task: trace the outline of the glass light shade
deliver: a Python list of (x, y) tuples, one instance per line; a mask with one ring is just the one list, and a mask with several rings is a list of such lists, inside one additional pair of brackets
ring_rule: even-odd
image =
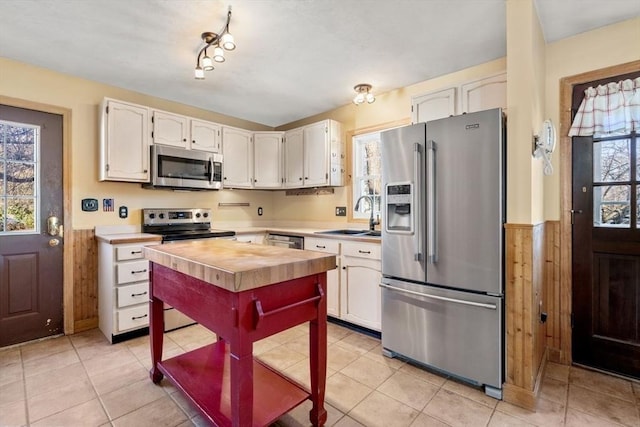
[(356, 105), (361, 104), (363, 103), (365, 99), (365, 95), (363, 93), (359, 93), (354, 97), (353, 101)]
[(369, 103), (373, 103), (375, 100), (375, 96), (371, 93), (367, 93), (366, 97), (366, 101)]
[(225, 61), (224, 53), (224, 49), (218, 46), (217, 45), (214, 49), (213, 60), (216, 62), (221, 63)]
[(205, 55), (202, 60), (202, 67), (204, 71), (210, 71), (214, 69), (212, 57), (206, 56), (206, 52)]
[(229, 33), (227, 33), (222, 36), (221, 40), (221, 44), (224, 49), (230, 51), (235, 49), (236, 47), (234, 40), (234, 37)]
[(195, 78), (198, 79), (204, 79), (204, 71), (201, 66), (197, 66), (195, 69)]

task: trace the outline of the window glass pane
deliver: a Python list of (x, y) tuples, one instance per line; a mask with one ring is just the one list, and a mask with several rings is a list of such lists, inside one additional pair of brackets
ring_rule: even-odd
[(5, 128), (5, 142), (6, 158), (10, 160), (31, 161), (35, 160), (34, 152), (35, 153), (36, 130), (35, 128), (6, 125)]
[(374, 132), (368, 134), (358, 135), (353, 138), (353, 203), (352, 210), (354, 218), (369, 218), (371, 214), (371, 207), (368, 200), (363, 199), (358, 206), (358, 210), (355, 210), (355, 205), (361, 196), (368, 195), (374, 197), (374, 216), (379, 214), (380, 210), (381, 178), (380, 132)]
[(6, 162), (6, 194), (10, 196), (35, 196), (34, 185), (35, 181), (34, 168), (34, 164), (26, 164), (10, 162)]
[(630, 148), (630, 139), (615, 140), (595, 142), (593, 148), (593, 176), (594, 182), (611, 182), (628, 181), (630, 178), (630, 167), (631, 163)]
[(630, 220), (630, 185), (618, 185), (616, 186), (600, 186), (594, 187), (594, 225), (601, 227), (612, 227), (629, 228)]
[(7, 198), (7, 216), (6, 223), (7, 231), (35, 231), (34, 222), (35, 212), (33, 199), (27, 199)]
[(38, 171), (38, 154), (40, 127), (31, 125), (5, 121), (0, 121), (0, 233), (5, 234), (19, 232), (38, 232), (37, 209), (39, 205), (37, 187), (38, 179), (36, 175)]

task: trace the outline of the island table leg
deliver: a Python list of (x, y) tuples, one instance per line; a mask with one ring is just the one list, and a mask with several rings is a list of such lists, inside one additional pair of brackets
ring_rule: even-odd
[(152, 365), (150, 372), (150, 377), (154, 383), (158, 384), (162, 380), (163, 375), (159, 370), (157, 364), (161, 361), (162, 356), (164, 329), (164, 317), (163, 302), (157, 298), (153, 296), (153, 280), (151, 277), (150, 286), (150, 293), (151, 297), (149, 303), (150, 304), (149, 309), (150, 319), (149, 323), (150, 333), (150, 341)]
[(310, 376), (311, 394), (310, 398), (313, 405), (309, 415), (312, 426), (323, 426), (327, 419), (327, 412), (324, 405), (326, 382), (327, 344), (327, 332), (326, 291), (326, 273), (318, 274), (318, 282), (322, 289), (323, 295), (318, 304), (317, 315), (316, 319), (311, 320), (309, 326), (310, 360)]

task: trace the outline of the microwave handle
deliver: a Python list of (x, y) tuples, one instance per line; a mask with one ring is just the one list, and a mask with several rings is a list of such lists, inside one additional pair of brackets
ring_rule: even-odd
[(213, 157), (211, 157), (209, 158), (210, 168), (210, 178), (209, 180), (210, 184), (213, 184), (214, 176), (214, 164)]

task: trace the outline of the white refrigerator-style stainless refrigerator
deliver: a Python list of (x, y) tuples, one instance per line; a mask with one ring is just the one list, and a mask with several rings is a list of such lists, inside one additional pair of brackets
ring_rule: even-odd
[(501, 399), (504, 374), (504, 241), (505, 203), (505, 130), (502, 109), (492, 109), (408, 126), (383, 132), (381, 137), (383, 193), (382, 268), (382, 343), (384, 354), (391, 357), (401, 356), (483, 387), (488, 395)]

